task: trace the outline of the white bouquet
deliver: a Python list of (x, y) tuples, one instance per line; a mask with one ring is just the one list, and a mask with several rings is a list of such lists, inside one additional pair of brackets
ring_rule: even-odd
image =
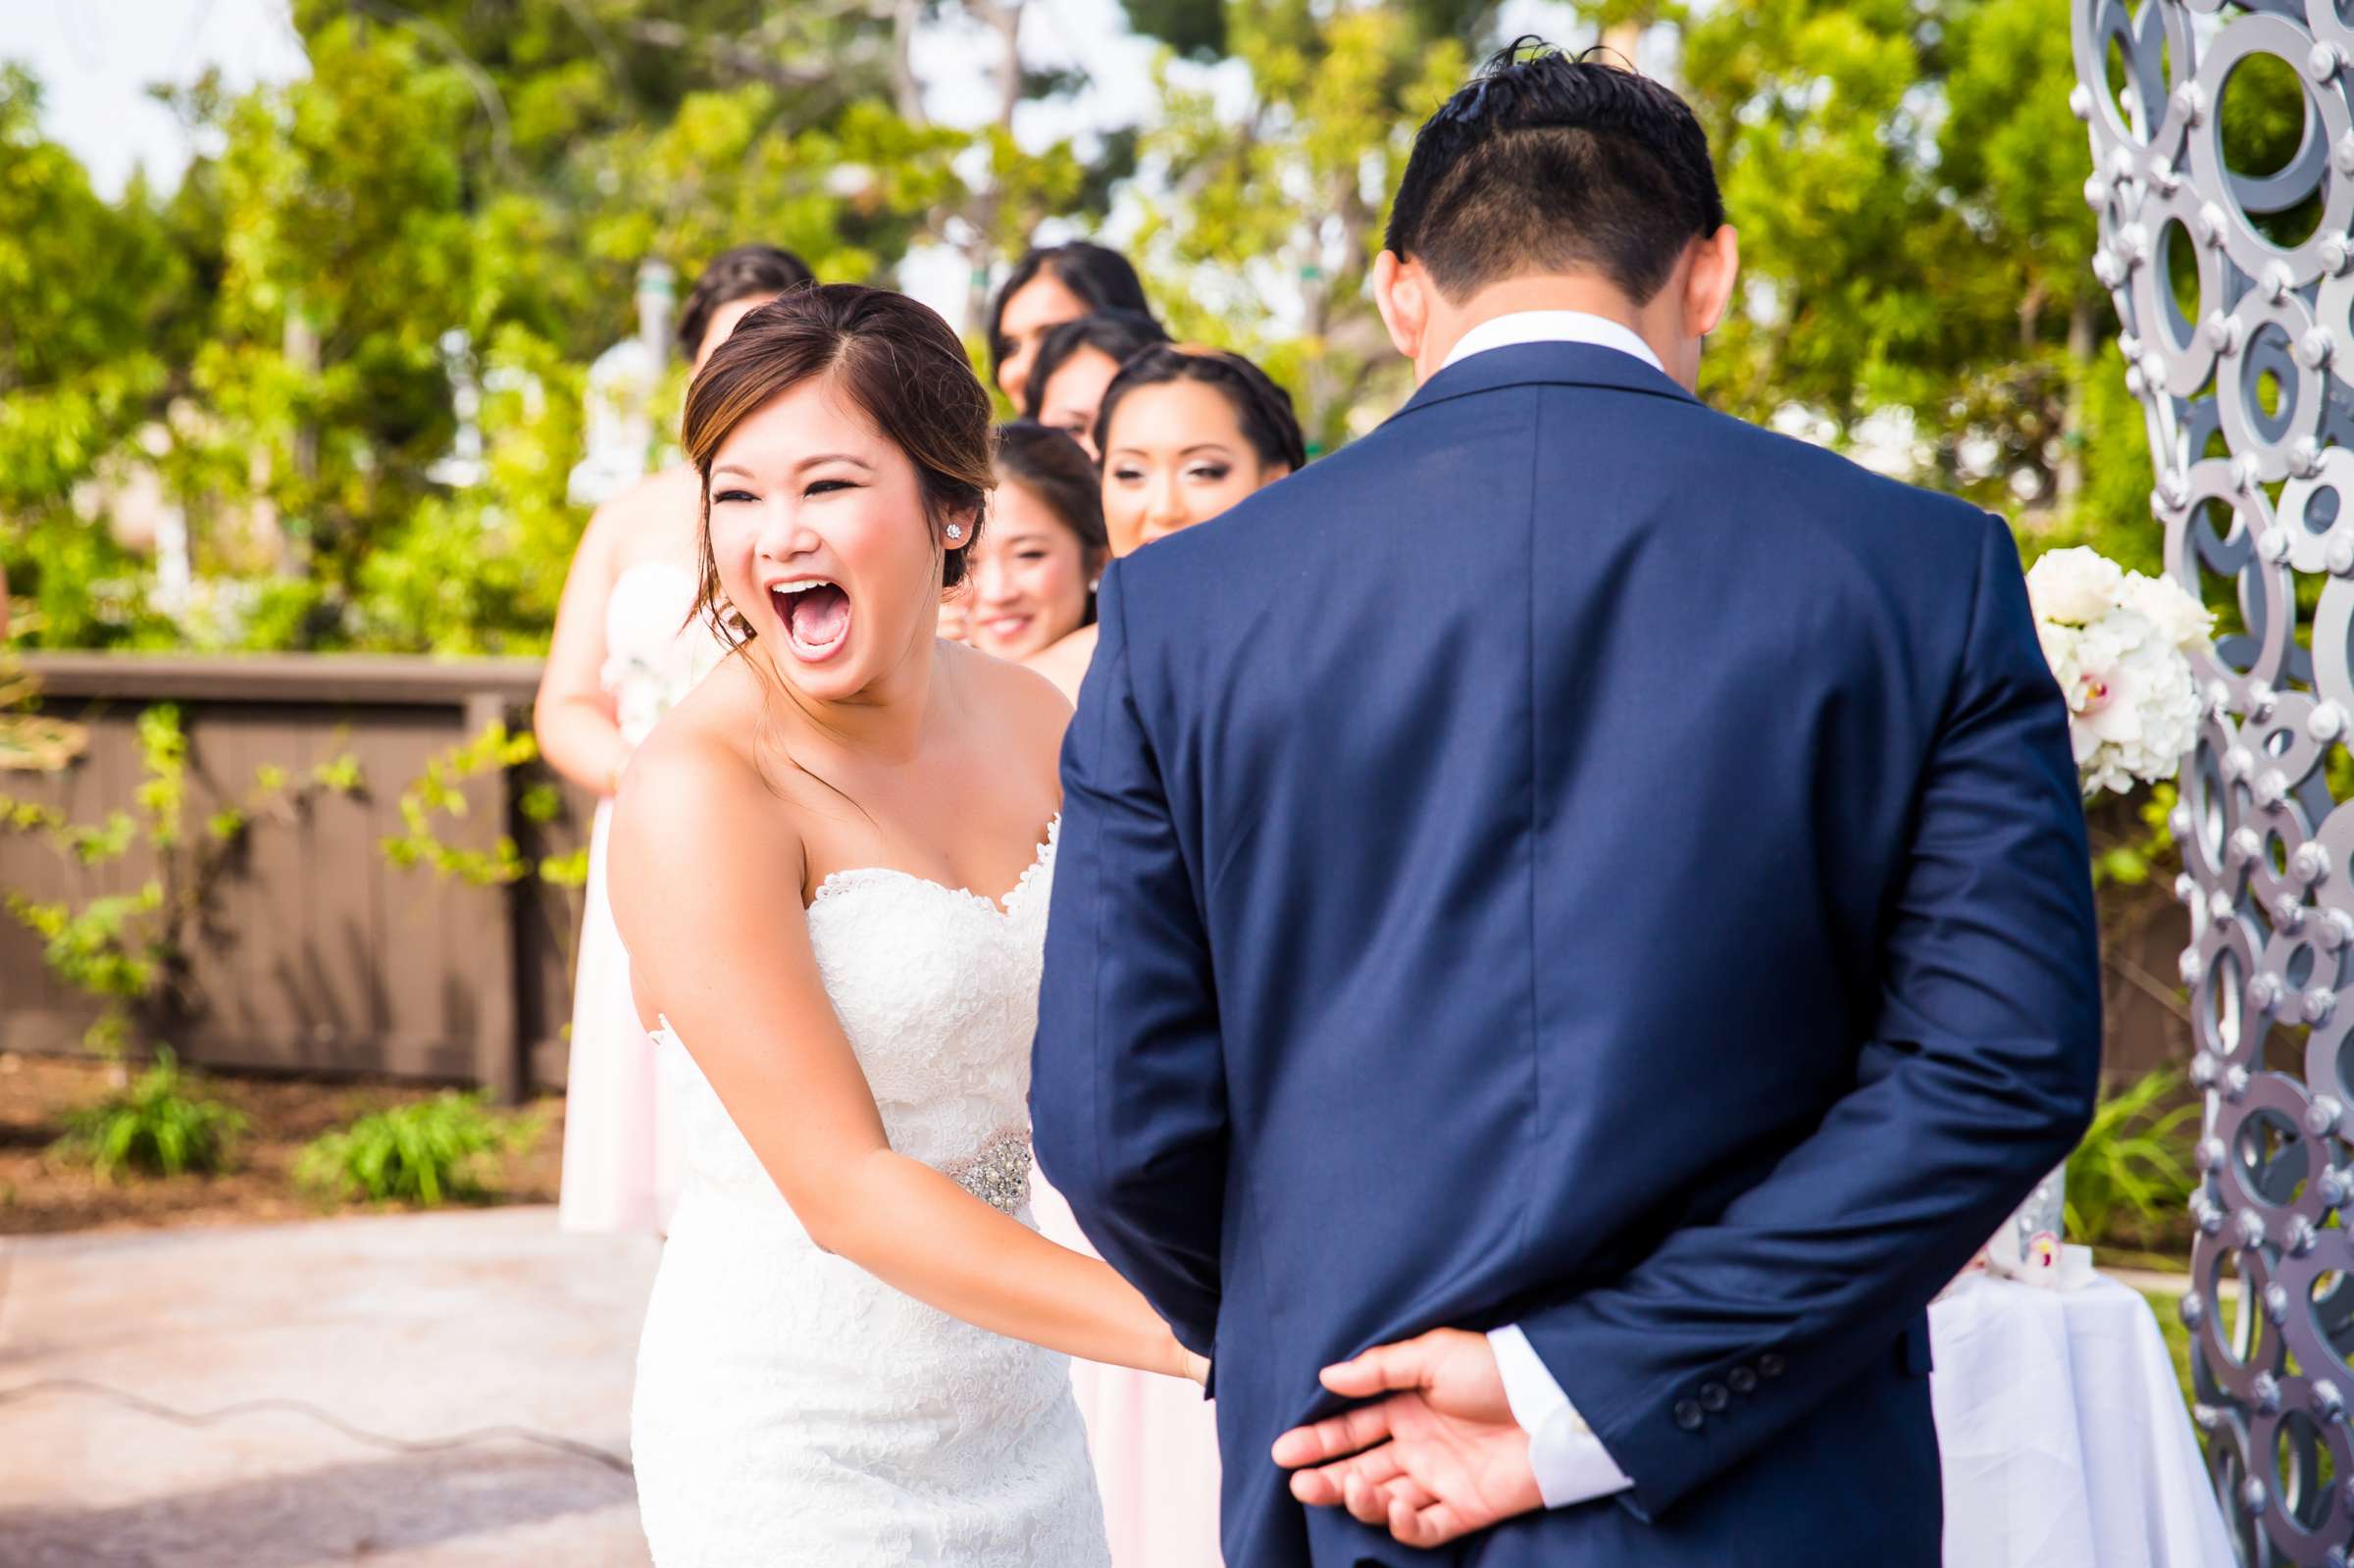
[(2089, 548), (2075, 547), (2044, 554), (2025, 577), (2043, 651), (2069, 705), (2074, 755), (2085, 796), (2170, 778), (2194, 745), (2201, 707), (2189, 655), (2209, 637), (2214, 616), (2174, 582), (2127, 572)]

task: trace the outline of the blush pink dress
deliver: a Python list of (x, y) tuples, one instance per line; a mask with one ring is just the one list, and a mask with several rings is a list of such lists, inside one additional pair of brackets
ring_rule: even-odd
[[(630, 987), (628, 958), (613, 920), (606, 890), (606, 853), (611, 805), (600, 800), (591, 831), (584, 918), (576, 955), (575, 999), (569, 1045), (565, 1129), (558, 1221), (561, 1230), (586, 1233), (665, 1232), (684, 1175), (674, 1109), (666, 1097), (653, 1041), (640, 1024)], [(683, 562), (652, 560), (630, 565), (617, 576), (606, 602), (603, 681), (625, 739), (634, 747), (721, 656), (718, 641), (700, 623), (685, 626), (697, 593), (694, 572)]]
[[(1220, 1465), (1213, 1405), (1188, 1381), (1073, 1359), (1071, 1365), (1073, 1389), (1085, 1427), (1104, 1513), (1113, 1568), (1221, 1568), (1218, 1535)], [(1032, 1213), (1042, 1236), (1095, 1256), (1067, 1206), (1034, 1166), (1031, 1175)]]

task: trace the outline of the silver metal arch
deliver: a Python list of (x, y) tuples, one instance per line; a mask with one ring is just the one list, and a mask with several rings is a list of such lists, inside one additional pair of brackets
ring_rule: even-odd
[[(2084, 194), (2100, 221), (2092, 267), (2117, 308), (2129, 387), (2142, 407), (2157, 475), (2152, 513), (2165, 530), (2167, 571), (2227, 622), (2197, 664), (2207, 705), (2174, 823), (2193, 935), (2181, 964), (2195, 1018), (2194, 1080), (2206, 1093), (2192, 1289), (2182, 1301), (2211, 1473), (2246, 1568), (2346, 1568), (2354, 1550), (2354, 803), (2340, 804), (2330, 780), (2354, 792), (2346, 741), (2354, 724), (2354, 25), (2333, 0), (2071, 0), (2077, 117), (2087, 125), (2092, 164)], [(2277, 172), (2229, 168), (2221, 114), (2226, 94), (2267, 90), (2239, 73), (2260, 55), (2284, 63), (2304, 96), (2301, 146)], [(2280, 215), (2319, 215), (2307, 231), (2280, 232)]]

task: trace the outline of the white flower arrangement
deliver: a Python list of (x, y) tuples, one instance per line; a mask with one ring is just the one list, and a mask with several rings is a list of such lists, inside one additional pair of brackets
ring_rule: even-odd
[(2172, 581), (2129, 573), (2088, 547), (2048, 552), (2025, 576), (2043, 651), (2068, 702), (2075, 762), (2086, 797), (2172, 777), (2194, 744), (2201, 707), (2190, 656), (2210, 635), (2214, 615)]

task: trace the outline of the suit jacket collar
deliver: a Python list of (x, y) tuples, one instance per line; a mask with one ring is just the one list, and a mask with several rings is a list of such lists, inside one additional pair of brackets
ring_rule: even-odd
[(1476, 353), (1441, 370), (1426, 380), (1393, 418), (1400, 418), (1443, 401), (1513, 385), (1538, 384), (1573, 384), (1605, 387), (1697, 403), (1697, 399), (1664, 373), (1619, 350), (1572, 340), (1513, 344)]

